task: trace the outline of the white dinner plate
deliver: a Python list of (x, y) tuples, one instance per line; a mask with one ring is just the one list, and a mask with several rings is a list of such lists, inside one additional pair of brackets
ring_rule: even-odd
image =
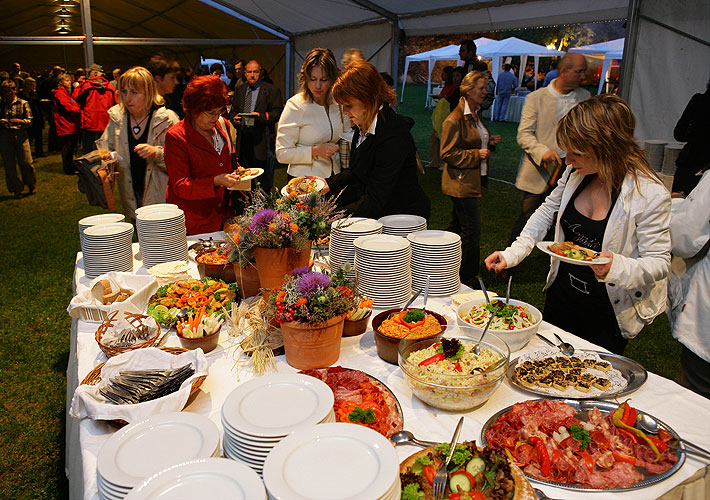
[(272, 450), (264, 465), (264, 482), (271, 497), (278, 500), (319, 500), (378, 499), (387, 494), (399, 473), (399, 459), (394, 447), (385, 437), (373, 430), (362, 426), (345, 423), (328, 423), (301, 430), (287, 437)]
[(125, 220), (125, 216), (123, 214), (113, 213), (109, 213), (107, 214), (101, 214), (85, 217), (78, 221), (80, 228), (84, 228), (95, 225), (116, 223), (121, 222)]
[(320, 380), (303, 374), (294, 373), (290, 374), (269, 374), (249, 380), (239, 385), (226, 399), (222, 408), (223, 419), (243, 434), (264, 437), (282, 436), (299, 428), (317, 424), (327, 416), (334, 402), (334, 395), (329, 386)]
[[(345, 233), (346, 236), (350, 236), (354, 233), (368, 233), (372, 234), (381, 232), (383, 225), (381, 222), (373, 219), (357, 217), (353, 217), (351, 218), (341, 219), (332, 223), (333, 232), (336, 236), (340, 233)], [(364, 234), (358, 234), (358, 236), (362, 236)]]
[(584, 266), (588, 266), (594, 264), (605, 264), (609, 262), (609, 259), (606, 257), (598, 257), (590, 261), (584, 261), (571, 258), (564, 256), (559, 255), (553, 252), (549, 247), (556, 242), (550, 241), (542, 241), (537, 243), (537, 248), (554, 258), (571, 264)]
[(256, 178), (260, 176), (264, 173), (264, 169), (260, 168), (254, 168), (249, 170), (255, 170), (259, 171), (255, 174), (245, 176), (241, 177), (241, 181), (248, 181)]
[(426, 226), (426, 219), (420, 216), (405, 214), (399, 214), (395, 215), (390, 215), (379, 218), (378, 221), (382, 223), (385, 228), (397, 229), (401, 229), (403, 228), (408, 229)]
[(139, 215), (147, 210), (152, 209), (161, 209), (165, 208), (176, 209), (180, 208), (177, 205), (168, 203), (160, 203), (156, 204), (147, 205), (140, 207), (135, 210), (136, 215)]
[(106, 238), (112, 237), (119, 238), (127, 234), (132, 233), (133, 227), (130, 223), (122, 222), (116, 222), (114, 223), (94, 225), (86, 228), (84, 232), (87, 241), (103, 240)]
[[(314, 179), (314, 180), (316, 184), (315, 191), (320, 192), (325, 186), (325, 182), (319, 179)], [(281, 194), (284, 196), (289, 196), (289, 194), (287, 190), (287, 186), (284, 186), (281, 190)], [(298, 196), (300, 197), (304, 197), (311, 193), (305, 193), (307, 194), (302, 194)]]
[(106, 481), (115, 485), (126, 487), (134, 487), (147, 477), (171, 465), (193, 459), (211, 457), (219, 445), (219, 432), (217, 426), (210, 420), (202, 415), (186, 412), (177, 412), (154, 415), (140, 422), (128, 425), (110, 437), (98, 453), (97, 462), (99, 472)]
[(169, 221), (173, 219), (179, 220), (185, 217), (183, 209), (164, 206), (150, 205), (145, 207), (145, 210), (141, 211), (137, 216), (137, 223), (141, 224), (145, 222), (150, 225), (152, 221)]
[(424, 246), (448, 246), (460, 243), (461, 239), (458, 234), (446, 231), (436, 230), (427, 230), (425, 231), (418, 231), (407, 236), (407, 239), (414, 244), (418, 244)]
[(147, 479), (127, 496), (126, 500), (170, 500), (203, 498), (216, 499), (245, 500), (260, 500), (265, 498), (266, 494), (263, 483), (256, 473), (249, 467), (236, 461), (218, 458), (205, 459), (188, 461), (168, 468)]

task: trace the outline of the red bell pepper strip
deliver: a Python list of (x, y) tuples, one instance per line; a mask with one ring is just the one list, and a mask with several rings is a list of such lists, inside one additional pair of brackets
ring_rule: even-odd
[(425, 366), (436, 363), (445, 359), (445, 355), (442, 353), (438, 353), (424, 360), (417, 365), (420, 366)]
[(646, 442), (656, 455), (653, 461), (656, 462), (660, 459), (660, 453), (654, 442), (650, 440), (648, 436), (640, 430), (626, 424), (622, 420), (624, 414), (625, 406), (628, 405), (627, 400), (618, 407), (613, 414), (612, 422), (617, 427), (629, 431), (640, 439)]
[(637, 410), (629, 405), (628, 403), (624, 403), (624, 411), (622, 419), (622, 422), (629, 426), (634, 426), (636, 422)]
[(460, 362), (456, 361), (458, 362), (455, 363), (454, 370), (457, 371), (461, 372), (462, 370), (460, 363)]
[(620, 428), (616, 429), (622, 434), (628, 437), (632, 442), (637, 443), (638, 441), (636, 436), (630, 432), (624, 429)]
[(549, 475), (551, 464), (550, 456), (546, 447), (544, 443), (538, 436), (533, 436), (529, 438), (530, 444), (534, 445), (540, 456), (541, 462), (541, 472), (544, 477), (550, 476)]
[(428, 483), (429, 485), (433, 485), (433, 480), (436, 473), (437, 472), (433, 465), (425, 465), (423, 469), (423, 475), (425, 479)]
[(648, 439), (652, 441), (661, 454), (668, 450), (668, 444), (662, 440), (658, 437), (654, 436), (650, 435), (652, 436), (648, 436)]
[(622, 462), (632, 464), (632, 465), (636, 464), (636, 458), (632, 456), (628, 455), (612, 450), (612, 454), (614, 459), (618, 462)]
[(403, 325), (410, 329), (414, 329), (425, 324), (426, 315), (422, 320), (415, 322), (408, 322), (404, 320), (404, 316), (410, 311), (408, 310), (403, 310), (399, 314), (395, 316), (394, 321), (399, 324)]

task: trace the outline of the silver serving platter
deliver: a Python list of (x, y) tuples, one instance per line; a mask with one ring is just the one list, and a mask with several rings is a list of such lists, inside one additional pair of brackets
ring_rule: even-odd
[[(672, 467), (663, 473), (650, 475), (645, 469), (636, 467), (646, 477), (642, 481), (627, 487), (603, 489), (595, 489), (576, 484), (569, 484), (539, 479), (526, 474), (531, 482), (577, 491), (594, 492), (619, 492), (635, 490), (658, 484), (674, 474), (681, 468), (686, 458), (685, 446), (680, 440), (677, 450), (678, 460)], [(596, 406), (605, 416), (616, 410), (620, 404), (615, 402), (582, 400), (563, 400), (576, 410), (576, 418), (583, 421), (587, 421), (587, 411)], [(488, 419), (481, 430), (481, 443), (485, 446), (487, 441), (484, 435), (497, 419), (512, 409), (512, 404), (498, 412)], [(658, 423), (659, 427), (670, 433), (678, 441), (681, 437), (669, 426), (657, 418), (653, 417)], [(648, 414), (637, 409), (639, 415)]]
[(648, 377), (648, 372), (641, 364), (629, 358), (620, 355), (598, 351), (578, 350), (578, 352), (593, 352), (598, 355), (603, 360), (610, 363), (614, 369), (618, 370), (627, 382), (626, 387), (619, 391), (604, 393), (594, 397), (586, 396), (579, 396), (567, 395), (561, 392), (557, 395), (539, 391), (534, 388), (524, 386), (517, 381), (514, 376), (514, 370), (518, 363), (518, 358), (510, 362), (506, 375), (508, 380), (515, 388), (528, 393), (551, 399), (564, 399), (595, 400), (612, 399), (624, 396), (636, 391), (645, 383)]

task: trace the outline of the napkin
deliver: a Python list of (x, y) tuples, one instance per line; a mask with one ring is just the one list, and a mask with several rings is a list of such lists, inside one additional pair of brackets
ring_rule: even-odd
[[(81, 419), (87, 418), (95, 420), (123, 420), (129, 423), (141, 421), (150, 416), (156, 414), (182, 411), (189, 397), (193, 380), (208, 373), (208, 362), (201, 348), (178, 355), (174, 355), (160, 349), (151, 347), (130, 351), (109, 359), (101, 370), (101, 383), (94, 385), (81, 384), (75, 391), (70, 408), (70, 416)], [(183, 383), (178, 391), (154, 400), (135, 404), (119, 405), (108, 403), (99, 393), (99, 388), (123, 371), (179, 368), (191, 362), (196, 373)]]
[[(485, 297), (482, 290), (474, 290), (474, 291), (452, 295), (451, 299), (454, 307), (458, 307), (465, 302), (473, 300), (484, 299)], [(488, 294), (490, 298), (497, 297), (496, 293), (489, 290)]]
[[(150, 298), (158, 288), (158, 282), (154, 276), (144, 275), (136, 275), (132, 273), (110, 272), (93, 279), (88, 287), (77, 282), (77, 292), (66, 309), (72, 318), (80, 318), (80, 309), (86, 307), (96, 308), (107, 314), (118, 309), (134, 313), (144, 313)], [(97, 300), (92, 293), (92, 288), (102, 279), (107, 279), (111, 284), (113, 291), (122, 288), (133, 290), (134, 294), (124, 301), (104, 306), (101, 301)]]

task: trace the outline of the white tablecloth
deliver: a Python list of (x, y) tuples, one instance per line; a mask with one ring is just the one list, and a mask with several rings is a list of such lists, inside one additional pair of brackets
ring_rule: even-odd
[(506, 109), (506, 115), (504, 121), (516, 122), (520, 122), (523, 108), (525, 101), (525, 96), (511, 96)]
[[(377, 356), (372, 330), (358, 337), (343, 338), (338, 365), (363, 370), (387, 384), (396, 393), (404, 412), (404, 427), (422, 439), (448, 441), (461, 414), (432, 408), (419, 401), (409, 390), (398, 367), (385, 362)], [(687, 439), (710, 450), (710, 435), (707, 424), (710, 413), (710, 401), (683, 388), (674, 382), (649, 372), (648, 382), (631, 396), (633, 405), (660, 418)], [(108, 424), (89, 420), (78, 421), (67, 415), (67, 442), (66, 461), (72, 499), (98, 499), (96, 479), (96, 463), (99, 450), (116, 429)], [(206, 355), (210, 363), (210, 372), (197, 396), (185, 410), (206, 415), (222, 430), (220, 413), (223, 402), (238, 383), (252, 377), (248, 369), (241, 369), (239, 380), (234, 367), (229, 337), (223, 332), (218, 349)], [(621, 493), (600, 493), (599, 499), (644, 500), (658, 498), (703, 500), (710, 497), (707, 465), (689, 456), (682, 468), (670, 478), (660, 484), (640, 490)], [(67, 400), (69, 404), (75, 387), (97, 365), (107, 360), (93, 338), (98, 324), (74, 320), (72, 326), (69, 366), (67, 370)], [(462, 440), (480, 440), (481, 428), (491, 415), (513, 403), (534, 397), (512, 387), (508, 381), (504, 382), (488, 402), (475, 410), (465, 413), (466, 419), (461, 435)], [(556, 331), (563, 339), (582, 349), (600, 349), (594, 345), (543, 322), (539, 332), (551, 338)], [(590, 494), (537, 485), (551, 497), (578, 500), (588, 499)], [(448, 299), (430, 299), (427, 307), (441, 311), (448, 311), (449, 318), (456, 318)], [(87, 283), (78, 257), (74, 283)], [(417, 451), (417, 447), (401, 446), (396, 450), (402, 459)], [(295, 371), (281, 355), (278, 359), (278, 367), (281, 372)], [(180, 346), (174, 333), (169, 336), (167, 346)], [(535, 336), (526, 349), (544, 346)], [(522, 351), (510, 354), (515, 359)], [(137, 266), (135, 272), (146, 272)], [(691, 484), (679, 487), (684, 481)]]

